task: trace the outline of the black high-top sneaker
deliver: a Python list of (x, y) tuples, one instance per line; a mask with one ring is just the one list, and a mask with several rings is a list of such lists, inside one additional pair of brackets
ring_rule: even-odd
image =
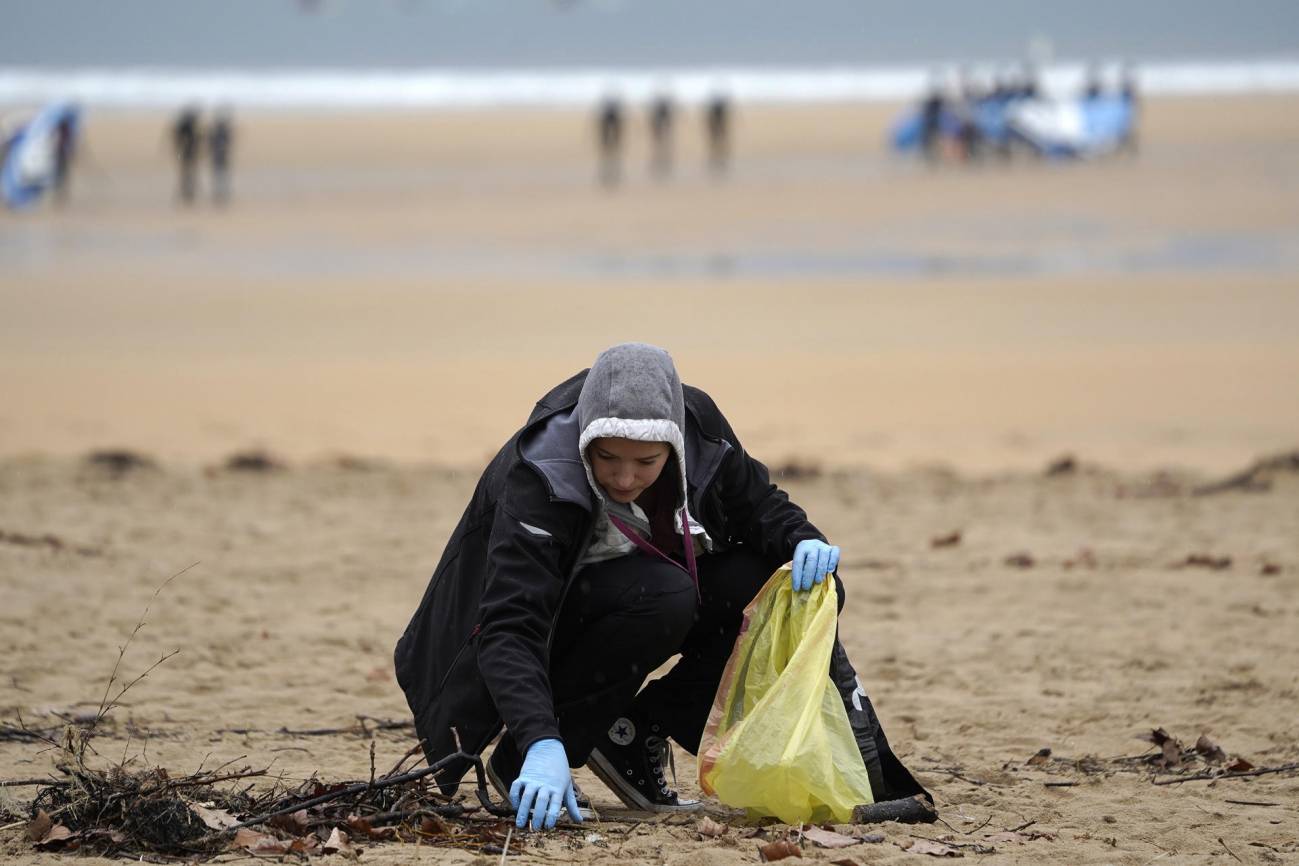
[[(522, 762), (512, 738), (508, 733), (502, 735), (490, 757), (485, 763), (486, 776), (499, 797), (508, 805), (511, 786), (521, 771)], [(574, 779), (573, 785), (579, 813), (584, 821), (599, 820), (599, 814), (592, 806), (588, 797), (583, 793)], [(561, 810), (561, 821), (567, 820), (567, 810)]]
[(628, 717), (619, 717), (591, 754), (587, 766), (599, 778), (630, 808), (652, 812), (693, 811), (702, 808), (700, 801), (680, 798), (668, 785), (665, 774), (673, 764), (671, 747), (663, 735), (659, 724), (638, 721)]

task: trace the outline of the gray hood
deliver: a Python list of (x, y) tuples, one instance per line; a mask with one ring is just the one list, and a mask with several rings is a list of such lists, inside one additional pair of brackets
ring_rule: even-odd
[(588, 446), (595, 438), (616, 437), (638, 441), (667, 442), (675, 454), (680, 480), (676, 510), (685, 506), (687, 493), (684, 437), (685, 421), (685, 404), (681, 383), (671, 358), (665, 350), (642, 343), (625, 343), (607, 349), (598, 356), (587, 375), (577, 402), (577, 426), (580, 431), (578, 448), (590, 484), (598, 499), (607, 507), (611, 504), (594, 477), (587, 453)]

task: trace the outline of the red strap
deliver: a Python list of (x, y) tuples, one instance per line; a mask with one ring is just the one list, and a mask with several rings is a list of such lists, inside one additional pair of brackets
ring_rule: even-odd
[(685, 531), (683, 545), (686, 561), (686, 566), (664, 553), (651, 542), (629, 527), (615, 515), (605, 512), (611, 523), (630, 541), (643, 551), (652, 554), (684, 571), (690, 575), (696, 587), (697, 595), (701, 596), (692, 537), (689, 532), (689, 520), (687, 510), (683, 507), (681, 511), (682, 524)]

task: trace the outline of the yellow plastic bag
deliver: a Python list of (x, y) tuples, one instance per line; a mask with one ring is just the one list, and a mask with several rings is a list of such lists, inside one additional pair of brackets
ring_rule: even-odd
[(787, 823), (849, 821), (854, 806), (873, 802), (871, 786), (841, 698), (828, 675), (836, 629), (837, 603), (833, 582), (827, 579), (808, 592), (794, 593), (791, 586), (789, 566), (776, 571), (744, 611), (744, 622), (720, 684), (699, 751), (699, 781), (702, 789), (729, 806), (746, 809), (751, 816), (773, 816)]

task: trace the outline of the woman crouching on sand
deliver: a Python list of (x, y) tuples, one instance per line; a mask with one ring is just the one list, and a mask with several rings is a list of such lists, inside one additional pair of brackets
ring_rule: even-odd
[[(707, 393), (681, 384), (668, 352), (643, 344), (622, 344), (602, 352), (591, 368), (558, 385), (537, 403), (530, 419), (490, 461), (395, 652), (396, 670), (430, 764), (456, 753), (456, 735), (465, 750), (479, 755), (505, 727), (486, 768), (491, 782), (516, 810), (516, 825), (552, 828), (564, 808), (578, 822), (584, 803), (569, 770), (586, 765), (630, 808), (657, 811), (697, 809), (668, 786), (669, 739), (695, 754), (720, 680), (749, 603), (776, 568), (792, 560), (794, 590), (805, 590), (831, 576), (843, 606), (843, 588), (835, 572), (840, 554), (745, 450)], [(841, 644), (836, 640), (829, 674), (842, 697), (877, 800), (906, 797), (923, 791), (894, 755)], [(450, 794), (471, 765), (458, 760), (438, 775), (444, 791)], [(645, 676), (679, 652), (682, 658), (666, 675), (641, 688)]]

